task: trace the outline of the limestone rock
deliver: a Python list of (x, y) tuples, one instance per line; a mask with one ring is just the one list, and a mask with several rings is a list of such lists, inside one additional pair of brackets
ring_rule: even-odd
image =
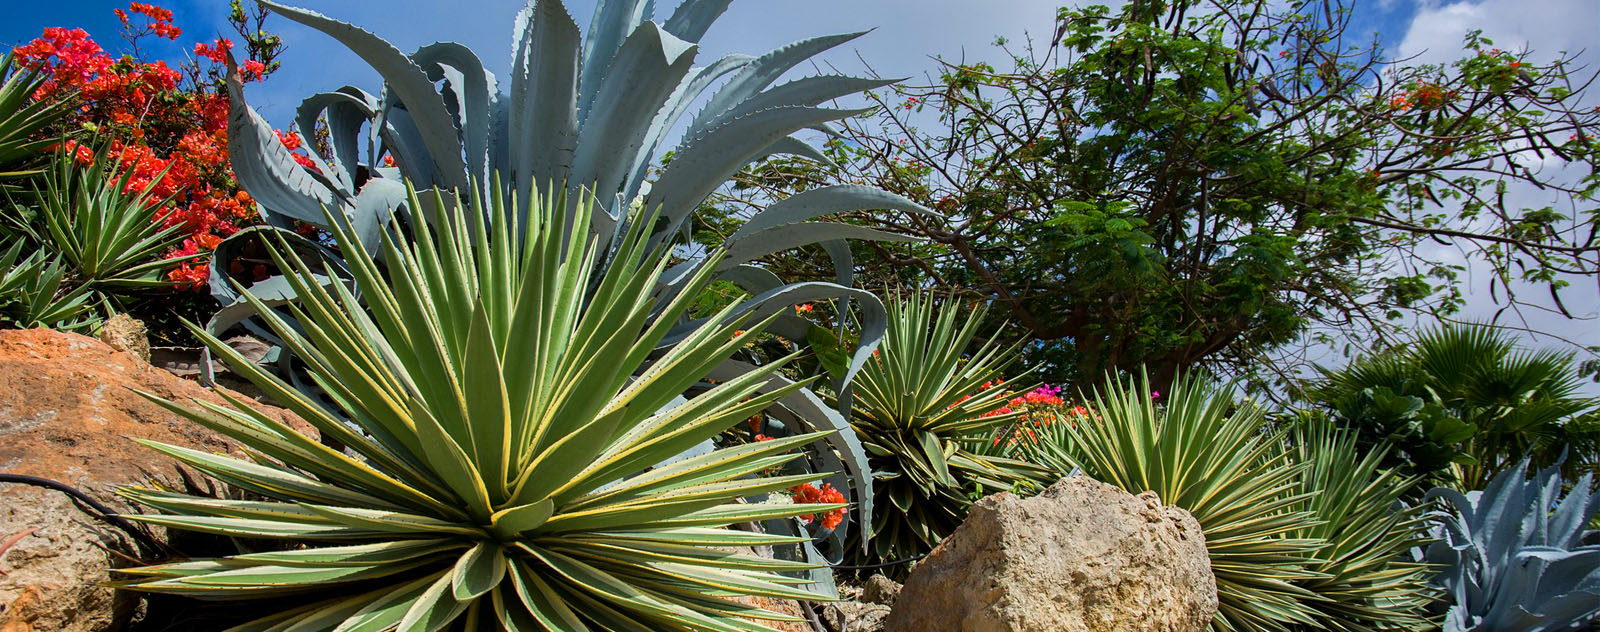
[(967, 520), (912, 571), (884, 627), (888, 632), (1203, 632), (1219, 606), (1202, 530), (1193, 517), (1179, 508), (1163, 506), (1152, 492), (1135, 497), (1115, 487), (1081, 476), (1065, 478), (1034, 498), (1023, 499), (1005, 492), (976, 502)]
[(113, 349), (132, 354), (147, 363), (151, 361), (151, 348), (148, 338), (148, 332), (144, 323), (125, 314), (119, 313), (103, 323), (97, 337)]
[(904, 587), (880, 573), (869, 578), (864, 584), (862, 590), (861, 601), (867, 603), (888, 606), (892, 606), (903, 588)]
[[(45, 478), (71, 485), (119, 511), (128, 508), (109, 493), (114, 486), (140, 482), (153, 473), (172, 474), (171, 462), (128, 439), (133, 436), (213, 452), (232, 451), (230, 442), (141, 398), (132, 388), (181, 402), (197, 399), (223, 403), (219, 395), (88, 337), (39, 329), (0, 331), (0, 472)], [(0, 558), (0, 632), (109, 632), (121, 629), (137, 602), (100, 585), (117, 558), (101, 547), (120, 548), (121, 534), (79, 511), (63, 493), (17, 484), (0, 484), (0, 544), (26, 531)], [(303, 432), (315, 431), (285, 411), (263, 408), (270, 414), (292, 423)]]

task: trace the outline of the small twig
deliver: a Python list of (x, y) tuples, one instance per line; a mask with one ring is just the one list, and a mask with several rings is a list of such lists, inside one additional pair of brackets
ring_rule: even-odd
[[(3, 562), (4, 556), (7, 551), (19, 541), (35, 532), (35, 529), (30, 528), (9, 537), (0, 544), (0, 562)], [(0, 577), (7, 574), (3, 568), (0, 568)]]

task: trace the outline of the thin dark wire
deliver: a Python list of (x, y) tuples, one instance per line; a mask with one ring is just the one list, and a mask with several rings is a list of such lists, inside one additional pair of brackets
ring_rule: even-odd
[(918, 561), (926, 557), (926, 553), (908, 558), (876, 564), (854, 566), (856, 565), (830, 565), (831, 568), (837, 570), (869, 570), (894, 566)]
[(75, 501), (89, 515), (107, 523), (130, 535), (144, 547), (146, 556), (157, 554), (166, 548), (152, 539), (149, 535), (132, 523), (123, 518), (114, 510), (75, 488), (60, 482), (38, 477), (5, 473), (0, 473), (0, 483), (22, 484), (45, 488), (65, 493)]

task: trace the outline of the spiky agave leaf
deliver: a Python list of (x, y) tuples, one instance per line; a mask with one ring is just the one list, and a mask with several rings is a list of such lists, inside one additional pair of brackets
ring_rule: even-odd
[(1054, 424), (1038, 432), (1039, 441), (1023, 443), (1030, 460), (1048, 465), (1063, 475), (1081, 467), (1082, 473), (1135, 494), (1154, 490), (1163, 503), (1188, 510), (1202, 526), (1218, 587), (1219, 611), (1211, 626), (1218, 630), (1274, 631), (1295, 625), (1316, 626), (1318, 613), (1306, 603), (1319, 597), (1297, 584), (1322, 577), (1307, 568), (1325, 542), (1295, 535), (1315, 525), (1317, 518), (1301, 506), (1307, 498), (1299, 486), (1303, 465), (1293, 462), (1283, 446), (1284, 429), (1272, 430), (1262, 410), (1252, 402), (1236, 400), (1232, 387), (1221, 387), (1195, 378), (1179, 378), (1159, 400), (1152, 396), (1147, 375), (1134, 380), (1111, 377), (1088, 398), (1093, 416), (1072, 424)]
[(1018, 460), (983, 454), (978, 445), (990, 442), (996, 430), (1015, 422), (1021, 411), (997, 415), (1017, 377), (1007, 380), (1003, 374), (1019, 360), (1018, 346), (989, 341), (971, 349), (986, 314), (985, 307), (974, 308), (951, 301), (940, 306), (931, 296), (898, 297), (889, 301), (890, 327), (882, 346), (866, 364), (857, 381), (851, 423), (864, 444), (874, 471), (894, 474), (877, 480), (874, 493), (877, 497), (870, 553), (860, 561), (870, 563), (909, 557), (929, 551), (965, 520), (974, 493), (1006, 491), (1021, 482), (1043, 482), (1043, 469)]
[(186, 259), (164, 257), (182, 241), (181, 226), (164, 227), (156, 216), (167, 201), (154, 195), (154, 181), (142, 191), (130, 187), (134, 170), (116, 162), (102, 149), (88, 165), (79, 165), (69, 152), (59, 152), (44, 174), (42, 187), (35, 187), (38, 228), (33, 230), (36, 241), (59, 253), (65, 264), (69, 265), (77, 278), (96, 292), (109, 296), (125, 290), (167, 287), (174, 285), (164, 277), (164, 272)]
[(1529, 459), (1493, 477), (1484, 489), (1465, 493), (1442, 487), (1429, 491), (1428, 498), (1443, 500), (1441, 509), (1433, 514), (1440, 540), (1428, 546), (1425, 560), (1441, 569), (1435, 580), (1445, 593), (1448, 609), (1444, 622), (1445, 632), (1502, 631), (1548, 632), (1579, 629), (1600, 618), (1600, 545), (1587, 527), (1600, 511), (1600, 495), (1590, 474), (1583, 475), (1565, 493), (1557, 464), (1527, 477)]
[[(566, 200), (534, 194), (527, 220), (489, 221), (515, 200), (455, 205), (435, 219), (418, 215), (415, 244), (384, 235), (385, 272), (366, 259), (352, 259), (351, 274), (364, 302), (339, 282), (325, 286), (292, 248), (272, 252), (302, 301), (288, 306), (289, 318), (262, 306), (261, 313), (338, 408), (331, 412), (197, 328), (209, 346), (270, 395), (350, 451), (333, 450), (247, 405), (179, 404), (148, 396), (167, 408), (236, 440), (257, 457), (248, 461), (151, 442), (154, 449), (266, 500), (226, 500), (141, 488), (123, 490), (128, 498), (160, 511), (137, 519), (172, 528), (303, 543), (306, 547), (132, 569), (124, 588), (220, 600), (304, 594), (310, 605), (236, 628), (240, 631), (471, 630), (761, 630), (786, 616), (730, 601), (736, 596), (808, 597), (784, 571), (804, 571), (814, 566), (733, 552), (729, 548), (794, 543), (795, 538), (727, 530), (729, 524), (824, 512), (839, 505), (746, 504), (740, 499), (816, 479), (816, 475), (763, 478), (750, 475), (798, 457), (790, 451), (817, 438), (816, 434), (716, 451), (653, 468), (804, 386), (793, 383), (763, 390), (781, 364), (759, 367), (713, 387), (693, 387), (766, 325), (746, 318), (711, 322), (661, 351), (656, 344), (688, 308), (685, 298), (656, 311), (651, 286), (668, 259), (666, 250), (647, 246), (654, 215), (634, 213), (607, 272), (592, 276), (604, 243), (583, 231), (586, 212), (568, 218)], [(334, 221), (339, 246), (359, 247), (350, 223)], [(710, 282), (704, 271), (689, 287)]]
[(34, 95), (48, 78), (36, 72), (18, 70), (13, 55), (9, 52), (0, 57), (0, 192), (9, 192), (16, 184), (17, 179), (37, 175), (45, 161), (44, 150), (61, 140), (42, 133), (71, 112), (73, 105), (66, 100), (46, 99), (35, 99)]
[[(370, 32), (310, 11), (263, 1), (273, 12), (332, 36), (370, 64), (385, 81), (377, 95), (352, 87), (308, 98), (296, 114), (302, 132), (326, 123), (331, 155), (311, 157), (314, 169), (296, 164), (266, 121), (247, 105), (238, 73), (231, 75), (230, 156), (242, 184), (258, 201), (269, 226), (256, 232), (288, 232), (291, 219), (324, 227), (322, 206), (331, 206), (354, 226), (372, 256), (380, 225), (418, 211), (403, 204), (401, 177), (423, 189), (496, 193), (552, 185), (576, 201), (583, 190), (595, 193), (586, 229), (613, 251), (619, 221), (633, 205), (659, 210), (661, 219), (651, 229), (653, 246), (671, 242), (708, 196), (745, 165), (778, 153), (820, 156), (818, 151), (792, 135), (856, 113), (819, 106), (833, 99), (889, 83), (873, 79), (817, 76), (774, 86), (783, 75), (819, 53), (854, 39), (860, 33), (806, 39), (758, 56), (730, 55), (694, 68), (699, 41), (730, 0), (685, 0), (661, 26), (653, 21), (654, 2), (599, 0), (585, 36), (560, 0), (530, 0), (514, 22), (510, 78), (498, 82), (473, 51), (457, 44), (432, 44), (407, 55)], [(755, 245), (780, 244), (789, 247), (821, 242), (835, 265), (837, 288), (818, 283), (745, 288), (758, 298), (742, 305), (739, 314), (773, 312), (798, 302), (839, 299), (840, 328), (849, 322), (850, 304), (859, 305), (860, 344), (837, 391), (844, 392), (887, 327), (881, 302), (870, 294), (848, 290), (853, 265), (845, 239), (899, 239), (881, 232), (794, 224), (826, 214), (878, 208), (932, 214), (906, 198), (863, 187), (832, 187), (825, 195), (794, 195), (791, 203), (727, 245), (751, 260), (773, 252)], [(750, 260), (691, 258), (661, 278), (654, 300), (661, 306), (675, 299), (704, 266), (722, 265), (717, 274), (728, 281), (750, 280)], [(219, 254), (213, 272), (212, 292), (227, 308), (206, 327), (214, 334), (239, 323), (259, 333), (265, 329), (228, 282), (228, 260)], [(830, 446), (842, 458), (854, 490), (867, 488), (867, 468), (837, 437)], [(685, 131), (673, 159), (653, 183), (648, 180), (676, 129)], [(806, 425), (823, 428), (835, 420), (807, 417)], [(602, 275), (612, 258), (600, 255), (595, 262)], [(285, 378), (316, 388), (284, 368)], [(378, 166), (381, 157), (394, 158), (395, 168)], [(870, 494), (858, 499), (864, 512), (870, 508)], [(246, 251), (223, 244), (220, 254)], [(280, 305), (299, 300), (286, 292)]]
[(1324, 628), (1341, 632), (1409, 631), (1430, 628), (1427, 609), (1436, 599), (1436, 592), (1428, 585), (1429, 567), (1412, 559), (1411, 551), (1427, 538), (1423, 505), (1405, 505), (1401, 498), (1416, 482), (1391, 469), (1380, 469), (1388, 447), (1362, 453), (1352, 432), (1337, 428), (1327, 419), (1313, 417), (1294, 430), (1291, 441), (1296, 461), (1305, 465), (1299, 489), (1306, 499), (1305, 509), (1315, 515), (1318, 521), (1291, 534), (1295, 538), (1326, 541), (1328, 545), (1314, 553), (1309, 568), (1322, 575), (1297, 584), (1321, 598), (1308, 601)]

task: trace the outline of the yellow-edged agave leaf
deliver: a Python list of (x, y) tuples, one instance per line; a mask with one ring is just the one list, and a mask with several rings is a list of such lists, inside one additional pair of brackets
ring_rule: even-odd
[(1320, 522), (1304, 505), (1314, 493), (1301, 487), (1305, 464), (1293, 459), (1284, 448), (1286, 429), (1273, 429), (1259, 406), (1236, 398), (1232, 389), (1195, 379), (1178, 378), (1161, 398), (1153, 395), (1147, 378), (1128, 380), (1112, 377), (1089, 398), (1091, 416), (1045, 427), (1036, 440), (1021, 445), (1029, 460), (1050, 465), (1061, 476), (1080, 468), (1084, 474), (1136, 494), (1154, 490), (1163, 503), (1183, 508), (1195, 517), (1204, 530), (1212, 568), (1218, 583), (1219, 611), (1212, 623), (1212, 629), (1269, 632), (1322, 625), (1315, 603), (1323, 599), (1303, 586), (1326, 576), (1312, 567), (1315, 557), (1328, 543), (1310, 533)]
[[(691, 301), (676, 299), (663, 308), (652, 297), (669, 251), (647, 244), (654, 216), (641, 210), (630, 216), (612, 265), (592, 276), (597, 240), (542, 232), (591, 216), (588, 198), (527, 200), (528, 216), (491, 227), (481, 215), (485, 206), (517, 207), (515, 202), (412, 198), (414, 241), (382, 236), (386, 267), (353, 265), (353, 287), (319, 283), (299, 252), (280, 243), (273, 253), (303, 298), (290, 319), (263, 316), (327, 391), (332, 413), (266, 372), (241, 371), (334, 438), (351, 438), (350, 453), (333, 450), (235, 399), (229, 407), (156, 401), (241, 443), (249, 460), (150, 443), (151, 447), (263, 498), (244, 500), (204, 498), (168, 491), (129, 487), (123, 495), (159, 512), (135, 518), (168, 527), (256, 539), (278, 539), (303, 546), (128, 571), (127, 588), (221, 600), (301, 593), (318, 601), (238, 628), (244, 632), (367, 632), (456, 630), (759, 630), (784, 616), (731, 601), (741, 595), (816, 599), (798, 578), (819, 565), (761, 558), (724, 549), (802, 543), (803, 538), (733, 531), (727, 525), (824, 513), (842, 504), (760, 504), (743, 500), (814, 480), (821, 475), (759, 476), (802, 455), (794, 451), (828, 434), (813, 433), (671, 460), (804, 386), (805, 382), (768, 385), (781, 361), (711, 386), (695, 386), (768, 323), (726, 313), (655, 352), (668, 323), (681, 323)], [(353, 226), (339, 217), (328, 219), (342, 248), (360, 248)], [(203, 337), (223, 358), (248, 365), (215, 337)], [(684, 293), (696, 294), (711, 276), (702, 274)]]

